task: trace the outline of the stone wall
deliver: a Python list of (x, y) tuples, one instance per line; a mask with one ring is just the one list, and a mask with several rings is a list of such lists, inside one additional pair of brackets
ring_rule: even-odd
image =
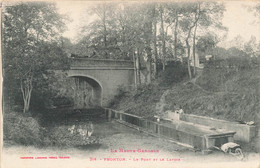
[(180, 120), (193, 123), (207, 126), (217, 129), (222, 129), (230, 131), (234, 131), (237, 133), (234, 135), (234, 139), (237, 140), (245, 142), (250, 142), (252, 138), (256, 136), (256, 128), (257, 127), (244, 124), (240, 124), (236, 122), (232, 122), (228, 121), (215, 119), (203, 116), (200, 116), (188, 114), (181, 114), (180, 116)]
[(167, 139), (172, 140), (176, 143), (190, 148), (199, 149), (203, 151), (213, 147), (219, 140), (227, 142), (232, 142), (235, 132), (231, 131), (227, 131), (211, 130), (210, 127), (200, 126), (202, 125), (196, 125), (192, 123), (182, 121), (162, 122), (156, 122), (144, 119), (141, 117), (119, 111), (117, 111), (110, 109), (106, 109), (106, 114), (109, 119), (116, 119), (120, 122), (125, 123), (129, 126), (134, 127), (139, 130), (149, 133), (153, 135)]

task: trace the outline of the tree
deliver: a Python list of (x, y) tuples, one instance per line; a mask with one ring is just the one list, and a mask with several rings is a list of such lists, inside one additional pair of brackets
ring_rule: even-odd
[(196, 74), (196, 55), (195, 57), (196, 51), (196, 36), (198, 24), (199, 18), (200, 20), (201, 12), (201, 5), (199, 1), (198, 4), (198, 8), (196, 12), (194, 26), (193, 41), (193, 53), (192, 51), (193, 55), (193, 69), (194, 67), (193, 71), (194, 77)]
[(185, 44), (186, 42), (187, 54), (187, 64), (189, 76), (191, 79), (192, 77), (190, 66), (190, 47), (191, 47), (189, 42), (191, 35), (192, 30), (196, 25), (199, 19), (200, 8), (200, 4), (199, 3), (197, 4), (189, 3), (185, 5), (184, 14), (185, 16), (180, 23), (180, 25), (182, 28), (185, 33), (186, 31)]
[(164, 30), (165, 32), (164, 27), (164, 20), (163, 16), (164, 12), (164, 9), (162, 5), (160, 5), (160, 17), (161, 25), (160, 32), (162, 40), (162, 57), (163, 71), (165, 70), (165, 65), (166, 53), (166, 49), (165, 42), (166, 44), (165, 39), (165, 35)]
[[(5, 84), (10, 83), (18, 84), (15, 87), (19, 86), (22, 95), (23, 103), (23, 113), (29, 111), (32, 92), (35, 85), (45, 78), (44, 74), (48, 72), (47, 70), (53, 68), (55, 65), (55, 59), (62, 57), (64, 54), (62, 50), (58, 47), (58, 43), (56, 39), (59, 39), (60, 34), (64, 29), (64, 17), (63, 17), (57, 13), (55, 5), (51, 3), (36, 3), (28, 2), (26, 3), (20, 3), (13, 6), (7, 6), (4, 10), (3, 33), (3, 54), (4, 74)], [(10, 80), (9, 76), (13, 76), (14, 78)]]
[(250, 40), (246, 43), (244, 45), (244, 50), (248, 55), (252, 57), (256, 57), (257, 49), (258, 45), (256, 41), (256, 37), (255, 36), (251, 36)]
[(146, 65), (148, 73), (147, 82), (150, 83), (151, 83), (152, 70), (151, 66), (152, 58), (152, 50), (151, 46), (152, 38), (153, 35), (152, 30), (153, 26), (152, 25), (153, 21), (152, 12), (151, 14), (152, 5), (150, 4), (148, 4), (147, 9), (143, 12), (145, 12), (144, 15), (145, 18), (143, 28), (144, 31), (143, 32), (144, 42), (145, 46), (145, 50), (147, 58)]
[(219, 41), (217, 37), (218, 36), (211, 32), (210, 32), (208, 33), (207, 34), (200, 37), (199, 38), (197, 41), (196, 45), (198, 52), (202, 54), (202, 55), (209, 54), (213, 54), (211, 53), (216, 46)]
[[(180, 14), (182, 14), (182, 17), (178, 19), (178, 23), (180, 28), (181, 28), (183, 34), (186, 34), (185, 40), (187, 52), (187, 57), (188, 63), (189, 64), (191, 51), (190, 50), (191, 47), (190, 42), (190, 37), (193, 36), (192, 40), (193, 42), (193, 46), (192, 44), (193, 50), (193, 62), (195, 62), (196, 47), (197, 31), (203, 32), (205, 28), (209, 29), (210, 26), (216, 28), (214, 29), (223, 30), (227, 30), (222, 25), (221, 20), (223, 16), (223, 13), (225, 9), (223, 4), (216, 2), (198, 2), (196, 3), (183, 3), (179, 13)], [(190, 64), (188, 65), (188, 70), (191, 78)], [(194, 65), (194, 76), (196, 72), (196, 67)]]
[(240, 35), (238, 35), (232, 39), (229, 43), (230, 43), (230, 46), (235, 47), (241, 50), (242, 49), (243, 49), (245, 41), (244, 40), (242, 36)]
[(259, 19), (260, 15), (260, 3), (258, 2), (256, 2), (254, 6), (249, 6), (247, 7), (248, 11), (253, 13), (255, 17), (256, 17), (254, 22), (252, 23), (254, 24), (258, 24), (260, 21)]
[[(217, 30), (222, 30), (226, 31), (227, 30), (226, 27), (223, 26), (221, 21), (223, 17), (223, 14), (225, 10), (225, 6), (221, 3), (217, 2), (199, 2), (198, 5), (199, 5), (199, 9), (197, 14), (199, 19), (198, 18), (198, 22), (195, 25), (193, 36), (193, 61), (195, 64), (196, 60), (196, 44), (197, 28), (204, 29), (204, 28), (208, 29), (209, 27), (213, 28)], [(196, 67), (194, 63), (194, 75), (196, 75)]]
[(172, 30), (173, 33), (174, 31), (174, 58), (177, 59), (180, 55), (181, 61), (182, 63), (183, 61), (182, 54), (184, 54), (180, 51), (177, 51), (183, 49), (181, 42), (178, 36), (179, 35), (180, 37), (179, 26), (179, 20), (181, 20), (184, 15), (183, 14), (185, 8), (185, 4), (179, 3), (175, 2), (177, 3), (167, 3), (167, 5), (165, 5), (166, 10), (167, 8), (167, 13), (165, 23), (166, 21), (169, 25), (173, 25)]
[(153, 9), (153, 13), (152, 13), (154, 21), (153, 19), (153, 47), (154, 63), (154, 76), (156, 79), (157, 75), (157, 61), (158, 57), (157, 46), (157, 13), (156, 6), (158, 5), (154, 4)]
[(106, 4), (106, 3), (102, 3), (104, 4), (97, 5), (97, 7), (92, 8), (91, 12), (96, 15), (100, 18), (100, 25), (102, 28), (101, 34), (103, 37), (103, 46), (105, 50), (105, 56), (109, 55), (108, 54), (106, 50), (107, 46), (107, 16), (109, 5)]
[[(93, 6), (89, 10), (86, 14), (89, 14), (95, 18), (89, 25), (84, 25), (81, 29), (81, 34), (85, 35), (77, 44), (79, 48), (85, 50), (81, 53), (88, 53), (92, 54), (86, 56), (92, 56), (101, 58), (112, 59), (120, 59), (120, 55), (123, 54), (123, 58), (128, 56), (125, 51), (127, 47), (126, 43), (125, 34), (126, 30), (125, 23), (124, 12), (119, 10), (121, 4), (112, 3), (108, 3), (104, 2), (105, 3), (99, 3)], [(121, 46), (117, 45), (122, 42)], [(123, 34), (119, 34), (119, 32), (122, 33)]]
[[(138, 6), (134, 3), (101, 3), (94, 7), (90, 10), (92, 14), (97, 16), (92, 22), (83, 29), (86, 34), (77, 45), (79, 51), (84, 54), (90, 53), (91, 56), (99, 58), (126, 59), (132, 59), (138, 61), (137, 66), (143, 60), (142, 65), (147, 70), (146, 74), (148, 84), (151, 80), (152, 73), (156, 76), (157, 72), (157, 58), (161, 56), (164, 70), (165, 66), (165, 61), (166, 57), (173, 57), (177, 58), (184, 55), (185, 45), (187, 50), (188, 61), (189, 63), (190, 59), (195, 59), (197, 36), (201, 36), (200, 32), (205, 32), (205, 29), (223, 29), (221, 22), (223, 15), (224, 7), (221, 3), (213, 2), (181, 3), (175, 3), (139, 3)], [(151, 67), (153, 59), (155, 64), (154, 68)], [(190, 69), (190, 65), (188, 63), (188, 69)], [(159, 29), (160, 33), (156, 33)], [(172, 28), (169, 32), (169, 28)], [(191, 55), (193, 52), (193, 58)]]
[(175, 20), (174, 35), (174, 57), (177, 58), (178, 56), (177, 52), (178, 46), (177, 48), (178, 42), (178, 28), (179, 16), (180, 18), (179, 14), (179, 10), (177, 8), (175, 11)]

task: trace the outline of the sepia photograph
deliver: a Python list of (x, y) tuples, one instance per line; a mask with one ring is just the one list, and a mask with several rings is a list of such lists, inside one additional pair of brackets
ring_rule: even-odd
[(2, 168), (107, 168), (132, 168), (136, 167), (145, 168), (256, 168), (260, 166), (259, 112), (260, 66), (260, 1), (115, 1), (7, 1), (1, 1), (1, 93), (1, 142), (0, 159)]

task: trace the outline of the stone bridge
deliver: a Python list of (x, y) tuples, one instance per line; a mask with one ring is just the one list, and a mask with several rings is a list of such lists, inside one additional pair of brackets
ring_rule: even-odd
[(77, 79), (83, 80), (87, 82), (92, 88), (92, 99), (96, 106), (101, 106), (105, 107), (109, 105), (114, 96), (118, 94), (118, 88), (122, 86), (128, 88), (133, 87), (134, 85), (135, 74), (134, 69), (134, 64), (132, 61), (120, 60), (95, 59), (83, 58), (71, 58), (71, 64), (70, 69), (68, 72), (68, 76)]

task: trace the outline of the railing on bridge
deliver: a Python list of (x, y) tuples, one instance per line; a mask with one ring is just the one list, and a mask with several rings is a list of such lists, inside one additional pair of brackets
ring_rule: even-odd
[(70, 59), (71, 65), (71, 69), (134, 69), (134, 63), (133, 61), (123, 60), (102, 59), (97, 59), (83, 58), (72, 58)]

